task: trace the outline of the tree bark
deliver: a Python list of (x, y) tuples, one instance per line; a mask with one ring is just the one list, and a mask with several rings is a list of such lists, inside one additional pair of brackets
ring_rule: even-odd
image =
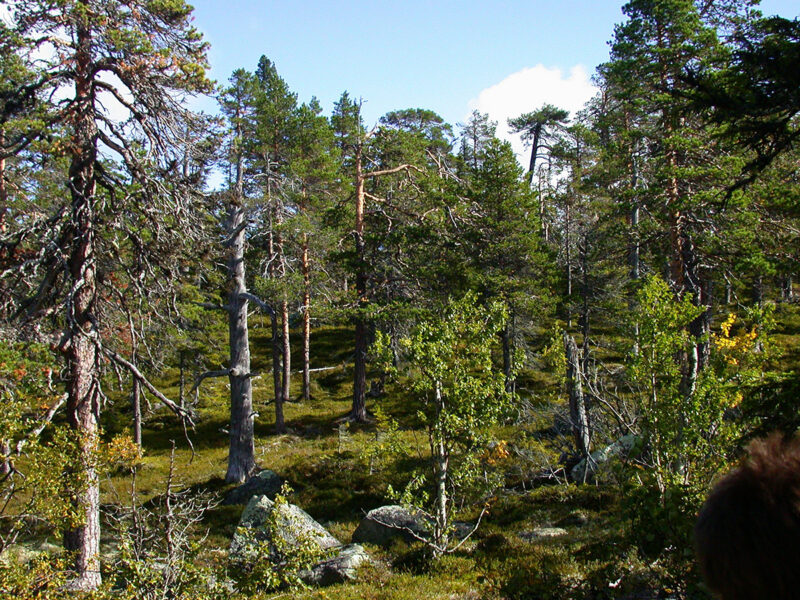
[(589, 457), (590, 443), (590, 431), (583, 387), (583, 379), (582, 364), (577, 346), (573, 337), (564, 331), (564, 340), (566, 360), (566, 383), (569, 402), (571, 427), (576, 447), (583, 458)]
[(271, 342), (272, 350), (272, 366), (275, 413), (275, 429), (276, 433), (281, 434), (286, 432), (285, 420), (283, 410), (282, 371), (281, 365), (282, 351), (278, 319), (277, 315), (271, 315), (271, 326), (272, 338)]
[(179, 405), (181, 409), (185, 409), (185, 351), (181, 350), (179, 353)]
[(284, 298), (281, 304), (282, 342), (283, 365), (282, 378), (282, 399), (284, 403), (291, 402), (291, 393), (290, 387), (291, 381), (291, 353), (289, 312), (288, 301)]
[[(0, 156), (0, 234), (4, 234), (7, 230), (6, 215), (8, 208), (8, 196), (6, 182), (6, 160), (5, 156)], [(0, 150), (5, 146), (5, 138), (4, 127), (0, 124)], [(2, 254), (0, 254), (0, 258), (2, 258)]]
[(239, 174), (236, 197), (229, 205), (228, 230), (232, 234), (228, 257), (229, 297), (228, 295), (229, 353), (230, 414), (228, 465), (225, 480), (229, 483), (243, 483), (255, 469), (254, 430), (254, 422), (248, 324), (248, 302), (243, 296), (247, 291), (245, 275), (244, 254), (245, 245), (244, 210), (241, 204), (241, 179)]
[[(271, 319), (271, 326), (272, 368), (275, 411), (275, 431), (279, 434), (285, 433), (286, 429), (283, 408), (282, 369), (282, 347), (277, 314), (272, 314)], [(279, 251), (279, 245), (276, 241), (273, 229), (275, 219), (273, 206), (271, 210), (270, 223), (270, 231), (268, 239), (268, 252), (270, 257), (269, 270), (270, 278), (276, 279), (278, 275), (276, 265), (276, 256)]]
[[(449, 461), (449, 454), (445, 446), (444, 433), (435, 429), (432, 434), (434, 438), (431, 445), (434, 462), (434, 470), (436, 486), (436, 513), (434, 538), (435, 544), (438, 548), (434, 548), (435, 555), (439, 554), (447, 547), (448, 500), (447, 489)], [(441, 413), (445, 410), (440, 381), (437, 381), (435, 387), (435, 400), (437, 408), (437, 424), (441, 421)], [(440, 426), (434, 425), (434, 429)]]
[(365, 253), (364, 236), (365, 180), (362, 163), (362, 150), (360, 142), (355, 155), (356, 215), (355, 230), (356, 264), (356, 276), (357, 312), (355, 319), (355, 343), (353, 400), (351, 412), (349, 416), (350, 420), (357, 422), (367, 422), (366, 401), (366, 364), (368, 341), (368, 330), (363, 313), (367, 303), (367, 278), (364, 251)]
[(99, 478), (96, 469), (96, 446), (99, 435), (99, 358), (97, 354), (98, 332), (96, 326), (96, 262), (94, 229), (96, 180), (94, 168), (97, 160), (97, 126), (94, 118), (95, 100), (92, 66), (92, 37), (90, 29), (84, 24), (76, 25), (75, 92), (71, 158), (69, 170), (69, 187), (72, 203), (70, 229), (71, 250), (68, 260), (71, 290), (67, 304), (65, 357), (67, 361), (67, 421), (79, 438), (79, 465), (82, 481), (81, 489), (74, 493), (74, 503), (83, 524), (64, 532), (64, 543), (66, 550), (73, 552), (76, 577), (69, 585), (74, 590), (93, 590), (101, 583), (99, 559), (100, 524), (99, 515)]
[(138, 379), (133, 376), (132, 381), (131, 399), (133, 418), (133, 439), (135, 444), (141, 448), (142, 444), (142, 423), (141, 400), (141, 394), (140, 383)]
[(303, 299), (303, 346), (302, 351), (303, 357), (302, 390), (303, 401), (307, 403), (310, 399), (310, 323), (311, 319), (310, 314), (310, 298), (311, 294), (310, 277), (310, 268), (308, 250), (308, 235), (304, 233), (302, 248), (302, 270), (304, 286)]

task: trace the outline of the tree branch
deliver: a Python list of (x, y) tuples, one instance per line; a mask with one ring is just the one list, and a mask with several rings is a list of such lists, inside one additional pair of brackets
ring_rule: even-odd
[(129, 370), (131, 374), (168, 408), (182, 420), (193, 425), (192, 414), (188, 411), (169, 399), (154, 386), (141, 372), (136, 366), (116, 353), (112, 350), (104, 348), (104, 353), (115, 362)]
[(238, 295), (241, 298), (252, 302), (255, 304), (263, 311), (274, 317), (275, 315), (275, 310), (268, 304), (253, 294), (248, 292), (244, 292)]
[(404, 164), (393, 168), (374, 171), (368, 172), (363, 175), (364, 178), (374, 178), (396, 173), (401, 171), (405, 171), (414, 170), (421, 173), (422, 171), (414, 165), (408, 164)]
[(198, 375), (193, 386), (187, 393), (187, 395), (191, 395), (199, 387), (203, 380), (208, 378), (225, 377), (231, 375), (231, 369), (221, 369), (223, 370), (208, 371)]
[(52, 420), (59, 409), (66, 401), (69, 396), (65, 393), (57, 399), (57, 400), (46, 413), (37, 427), (31, 431), (29, 435), (19, 441), (16, 446), (16, 453), (20, 455), (26, 443), (38, 437)]

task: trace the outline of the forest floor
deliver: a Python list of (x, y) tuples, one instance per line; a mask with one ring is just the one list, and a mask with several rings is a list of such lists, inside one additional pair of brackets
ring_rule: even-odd
[[(641, 527), (625, 517), (626, 493), (617, 485), (568, 484), (557, 469), (570, 444), (554, 424), (564, 409), (558, 379), (543, 369), (524, 372), (521, 384), (526, 401), (524, 423), (505, 426), (496, 433), (514, 449), (506, 464), (506, 487), (497, 494), (491, 509), (474, 536), (456, 552), (431, 563), (419, 545), (398, 542), (388, 548), (366, 546), (377, 564), (363, 569), (356, 583), (280, 592), (276, 597), (333, 599), (356, 598), (372, 599), (583, 598), (670, 598), (706, 596), (697, 588), (691, 548), (673, 548), (671, 557), (643, 555)], [(345, 544), (367, 511), (394, 502), (388, 495), (389, 486), (400, 490), (427, 453), (426, 434), (409, 427), (413, 410), (401, 381), (387, 385), (384, 396), (368, 404), (396, 418), (405, 453), (375, 454), (376, 425), (341, 426), (339, 420), (349, 411), (352, 391), (352, 339), (348, 327), (324, 326), (312, 333), (312, 368), (333, 367), (313, 374), (311, 401), (290, 403), (285, 407), (288, 434), (275, 435), (268, 360), (271, 356), (268, 326), (256, 323), (250, 335), (255, 369), (263, 374), (255, 381), (256, 451), (259, 466), (273, 470), (293, 488), (289, 501), (301, 507)], [(144, 454), (135, 478), (139, 502), (163, 493), (173, 446), (177, 479), (182, 486), (223, 496), (232, 486), (223, 483), (227, 454), (227, 379), (206, 380), (201, 388), (196, 427), (187, 436), (173, 416), (153, 406), (146, 418), (143, 440)], [(206, 563), (223, 560), (244, 506), (218, 506), (207, 511), (200, 526), (205, 536), (195, 560)], [(780, 309), (774, 338), (782, 371), (800, 366), (800, 311), (796, 306)], [(104, 480), (102, 502), (108, 511), (130, 502), (130, 475), (120, 471)], [(103, 427), (108, 438), (128, 428), (128, 409), (121, 400), (107, 410)], [(178, 370), (168, 369), (158, 383), (169, 398), (178, 397)], [(525, 535), (540, 527), (561, 527), (567, 533), (553, 538)], [(33, 549), (52, 546), (59, 540), (36, 538), (25, 543)], [(301, 398), (299, 373), (292, 380), (292, 398)], [(300, 366), (299, 339), (293, 339), (293, 365)], [(114, 541), (108, 534), (103, 538), (104, 552), (113, 552)], [(459, 519), (475, 519), (474, 509), (465, 508)], [(532, 343), (545, 346), (547, 335), (545, 331)], [(549, 480), (540, 476), (548, 471), (554, 474)]]

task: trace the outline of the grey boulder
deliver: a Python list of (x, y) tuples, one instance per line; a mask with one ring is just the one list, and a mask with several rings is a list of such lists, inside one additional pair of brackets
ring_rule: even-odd
[(356, 543), (368, 543), (383, 546), (390, 544), (394, 540), (399, 538), (409, 542), (414, 541), (417, 536), (423, 537), (428, 533), (430, 526), (427, 518), (420, 513), (413, 513), (400, 505), (389, 505), (370, 510), (353, 533), (352, 541)]
[(324, 586), (356, 580), (357, 570), (361, 565), (373, 562), (363, 547), (358, 544), (350, 544), (342, 547), (335, 556), (318, 563), (308, 570), (301, 573), (300, 577), (307, 585)]
[(228, 493), (223, 501), (224, 505), (247, 504), (253, 496), (266, 496), (273, 500), (280, 491), (282, 484), (280, 477), (275, 473), (268, 469), (264, 469), (251, 477), (243, 484), (235, 488)]
[[(402, 539), (407, 542), (412, 542), (421, 538), (425, 539), (430, 538), (433, 530), (433, 522), (429, 517), (418, 511), (413, 511), (398, 505), (387, 505), (369, 511), (353, 533), (352, 539), (353, 543), (368, 543), (381, 546), (389, 545), (394, 539)], [(472, 533), (474, 527), (471, 523), (459, 522), (453, 522), (451, 536), (462, 539)]]
[[(292, 504), (276, 504), (266, 496), (256, 496), (251, 499), (244, 510), (230, 547), (230, 556), (239, 560), (246, 560), (255, 553), (255, 547), (258, 542), (271, 541), (278, 538), (288, 547), (298, 547), (307, 540), (321, 552), (341, 546), (340, 542), (303, 510)], [(273, 524), (270, 518), (276, 507), (278, 511)]]

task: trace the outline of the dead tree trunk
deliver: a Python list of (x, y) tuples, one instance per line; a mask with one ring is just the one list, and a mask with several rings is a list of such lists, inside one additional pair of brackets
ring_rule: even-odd
[(351, 412), (349, 416), (350, 420), (357, 422), (367, 422), (366, 401), (366, 363), (368, 342), (367, 337), (368, 333), (363, 312), (367, 303), (367, 280), (364, 235), (365, 183), (362, 162), (362, 146), (359, 142), (355, 155), (356, 215), (355, 228), (354, 232), (356, 253), (356, 277), (357, 311), (355, 322), (354, 386)]
[(784, 302), (790, 302), (794, 299), (793, 286), (793, 277), (791, 273), (783, 275), (781, 279), (781, 297)]
[(411, 165), (405, 164), (392, 168), (364, 173), (363, 167), (363, 144), (360, 140), (356, 147), (355, 154), (356, 217), (354, 232), (356, 255), (356, 275), (355, 287), (357, 295), (357, 310), (355, 318), (355, 344), (353, 402), (348, 419), (355, 422), (366, 422), (368, 418), (366, 407), (366, 363), (370, 329), (363, 314), (369, 302), (367, 286), (368, 278), (365, 252), (364, 229), (365, 201), (366, 197), (365, 182), (369, 178), (376, 178), (412, 169)]
[[(272, 368), (275, 411), (275, 431), (279, 434), (285, 433), (286, 429), (283, 410), (282, 359), (283, 351), (277, 313), (271, 316), (271, 326)], [(280, 251), (274, 232), (275, 214), (275, 208), (272, 206), (270, 218), (270, 232), (268, 237), (269, 269), (269, 277), (275, 280), (278, 276), (277, 256)]]
[(582, 458), (588, 458), (590, 449), (590, 432), (583, 386), (584, 373), (582, 371), (582, 363), (576, 342), (568, 333), (564, 331), (564, 342), (566, 361), (566, 384), (569, 403), (571, 428), (576, 447)]
[(254, 425), (248, 323), (248, 306), (244, 259), (245, 241), (245, 219), (244, 210), (241, 204), (241, 176), (240, 171), (237, 177), (237, 194), (229, 206), (228, 224), (229, 244), (228, 263), (229, 291), (227, 308), (229, 328), (229, 365), (228, 374), (230, 386), (230, 415), (228, 464), (225, 480), (229, 483), (242, 483), (255, 470)]
[(284, 298), (281, 304), (282, 342), (283, 367), (282, 378), (282, 399), (284, 403), (292, 401), (290, 395), (291, 375), (291, 356), (290, 333), (289, 310), (288, 301)]
[(302, 271), (304, 288), (303, 289), (303, 345), (302, 349), (303, 359), (302, 384), (302, 395), (304, 403), (310, 401), (310, 333), (311, 329), (310, 302), (311, 292), (308, 235), (304, 233), (302, 248)]
[(133, 418), (133, 441), (138, 447), (142, 447), (142, 422), (141, 399), (141, 391), (139, 381), (134, 377), (132, 377), (133, 381), (132, 382), (131, 399)]

